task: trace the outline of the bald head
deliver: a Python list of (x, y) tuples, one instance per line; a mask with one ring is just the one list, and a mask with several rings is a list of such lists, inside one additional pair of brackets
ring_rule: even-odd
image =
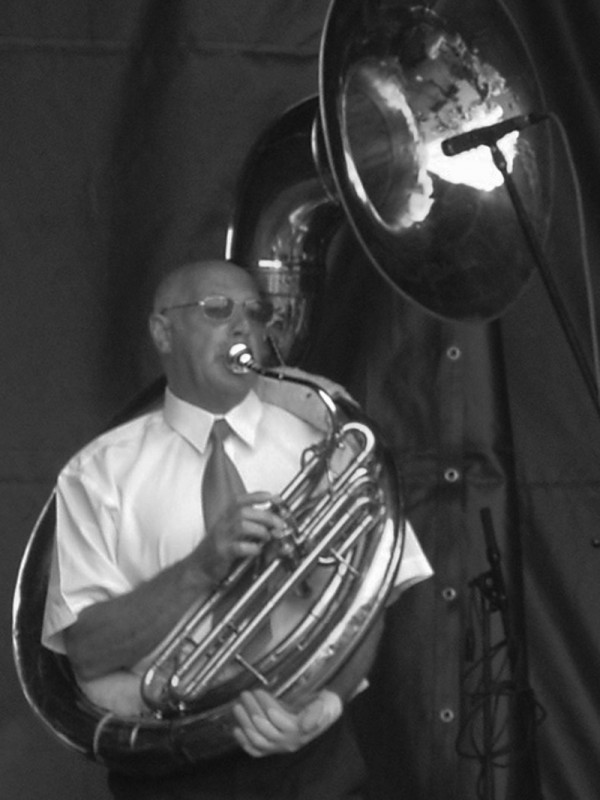
[[(153, 311), (150, 317), (150, 332), (163, 364), (170, 388), (179, 397), (215, 413), (223, 413), (241, 401), (255, 382), (256, 376), (252, 374), (234, 374), (229, 365), (228, 354), (233, 344), (244, 343), (259, 359), (265, 347), (265, 324), (247, 312), (247, 305), (261, 296), (249, 272), (232, 263), (220, 260), (187, 263), (166, 276), (156, 290)], [(226, 297), (232, 303), (230, 314), (223, 317), (207, 315), (198, 305), (199, 301), (218, 296)]]
[(186, 263), (165, 276), (158, 286), (154, 296), (153, 310), (156, 314), (162, 310), (171, 306), (199, 299), (197, 292), (198, 287), (210, 284), (214, 279), (232, 276), (237, 281), (255, 290), (254, 282), (248, 272), (232, 262), (221, 260), (206, 260)]

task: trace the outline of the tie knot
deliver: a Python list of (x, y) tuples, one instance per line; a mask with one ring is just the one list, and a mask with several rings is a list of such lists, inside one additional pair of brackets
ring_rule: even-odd
[(225, 418), (215, 419), (211, 432), (211, 437), (215, 440), (221, 443), (225, 440), (231, 431), (231, 427)]

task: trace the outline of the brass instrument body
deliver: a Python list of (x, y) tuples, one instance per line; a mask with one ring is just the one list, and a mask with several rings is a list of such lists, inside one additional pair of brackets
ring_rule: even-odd
[[(338, 606), (343, 608), (348, 595), (357, 594), (364, 634), (373, 620), (360, 599), (361, 570), (357, 567), (369, 549), (369, 534), (379, 536), (385, 523), (380, 464), (375, 457), (376, 440), (371, 428), (358, 421), (341, 421), (338, 407), (327, 392), (311, 380), (287, 375), (286, 380), (304, 385), (317, 394), (325, 408), (329, 434), (305, 453), (303, 467), (281, 495), (281, 513), (286, 523), (285, 535), (258, 559), (242, 561), (208, 599), (202, 600), (176, 626), (143, 678), (142, 693), (147, 704), (159, 715), (186, 713), (220, 704), (222, 698), (236, 698), (243, 689), (262, 686), (278, 697), (293, 702), (321, 689), (341, 666), (337, 647), (332, 646), (331, 627)], [(253, 661), (247, 658), (243, 650), (280, 605), (302, 589), (309, 594), (300, 614), (286, 626), (285, 636), (276, 639)], [(282, 380), (282, 373), (260, 367), (242, 344), (236, 358), (232, 347), (232, 369), (239, 371), (252, 369), (264, 377)], [(397, 560), (392, 557), (385, 562), (391, 576), (395, 575)], [(218, 622), (207, 631), (202, 627), (213, 613)], [(363, 635), (353, 620), (353, 637), (357, 644)], [(321, 573), (317, 586), (310, 586), (315, 573)], [(250, 573), (251, 585), (241, 590)], [(313, 658), (319, 670), (308, 666)], [(262, 602), (266, 590), (270, 599)], [(342, 458), (342, 467), (333, 465)]]
[[(347, 423), (335, 435), (335, 449), (351, 447), (351, 439), (362, 439), (362, 448), (353, 462), (324, 490), (316, 502), (309, 491), (315, 471), (322, 472), (323, 453), (313, 453), (304, 468), (283, 494), (287, 531), (283, 539), (275, 544), (275, 555), (256, 576), (242, 597), (235, 596), (245, 577), (256, 568), (251, 560), (243, 562), (213, 594), (208, 600), (184, 618), (172, 633), (162, 652), (143, 680), (143, 696), (147, 703), (159, 713), (187, 712), (212, 704), (214, 695), (235, 694), (258, 683), (277, 696), (284, 696), (294, 684), (293, 680), (284, 680), (289, 662), (293, 663), (299, 652), (305, 660), (310, 650), (322, 646), (321, 637), (315, 631), (315, 620), (326, 616), (323, 600), (325, 592), (315, 598), (308, 612), (313, 620), (311, 626), (304, 624), (291, 631), (255, 664), (249, 663), (242, 654), (243, 648), (288, 594), (297, 590), (323, 563), (337, 564), (343, 580), (357, 581), (360, 575), (352, 563), (352, 548), (361, 536), (366, 536), (378, 527), (382, 508), (377, 473), (369, 463), (374, 445), (374, 437), (366, 427), (357, 423)], [(210, 613), (217, 613), (220, 622), (198, 641), (195, 633)], [(268, 588), (269, 600), (257, 607), (256, 603)], [(223, 676), (231, 673), (231, 664), (241, 666), (228, 681)], [(228, 605), (232, 594), (235, 599), (227, 610), (218, 615), (219, 608)], [(330, 581), (340, 584), (338, 572), (334, 569)]]
[[(382, 611), (395, 579), (403, 543), (396, 473), (360, 412), (316, 385), (300, 393), (300, 405), (310, 407), (308, 417), (330, 431), (314, 450), (307, 452), (304, 467), (283, 493), (290, 524), (286, 537), (261, 564), (261, 572), (240, 597), (236, 586), (255, 565), (247, 563), (237, 567), (203, 610), (204, 600), (189, 613), (162, 646), (168, 648), (144, 677), (144, 694), (151, 709), (147, 714), (124, 717), (97, 706), (80, 690), (66, 658), (40, 646), (41, 626), (54, 533), (54, 495), (49, 500), (33, 532), (21, 565), (14, 601), (13, 638), (16, 665), (26, 697), (35, 713), (63, 744), (111, 768), (134, 774), (165, 774), (224, 754), (237, 746), (233, 736), (233, 706), (242, 689), (262, 686), (292, 706), (303, 704), (340, 672)], [(298, 612), (280, 638), (269, 649), (243, 664), (245, 641), (252, 639), (262, 620), (291, 595)], [(219, 647), (207, 662), (201, 650), (189, 659), (189, 641), (203, 616), (218, 606), (231, 605), (215, 637)], [(284, 385), (265, 376), (259, 388), (264, 398), (275, 403), (279, 388), (284, 396), (295, 379), (287, 377)], [(262, 584), (269, 586), (270, 602), (255, 609), (254, 602)], [(229, 639), (232, 617), (241, 639)], [(352, 459), (341, 468), (334, 462), (351, 452)], [(327, 473), (333, 466), (336, 473), (329, 487)], [(314, 593), (305, 597), (302, 590), (308, 582)], [(184, 669), (172, 673), (173, 660)], [(325, 482), (326, 488), (319, 488), (314, 499), (315, 485)], [(320, 398), (311, 407), (308, 396)]]
[[(512, 205), (489, 153), (466, 153), (455, 159), (442, 155), (441, 142), (457, 134), (505, 118), (541, 110), (546, 105), (519, 30), (502, 1), (458, 0), (423, 5), (409, 0), (334, 0), (329, 7), (322, 34), (318, 94), (293, 105), (260, 136), (242, 171), (228, 235), (226, 255), (252, 272), (279, 309), (271, 336), (285, 363), (294, 363), (308, 348), (308, 331), (318, 327), (322, 314), (320, 291), (332, 271), (338, 235), (349, 227), (367, 262), (397, 293), (439, 319), (478, 323), (497, 318), (524, 292), (535, 266), (524, 240)], [(520, 132), (511, 176), (541, 237), (547, 234), (552, 194), (551, 137), (543, 125)]]
[(236, 202), (229, 226), (225, 257), (248, 269), (273, 303), (275, 312), (269, 327), (269, 340), (273, 349), (276, 363), (296, 364), (307, 351), (320, 316), (325, 276), (325, 265), (333, 234), (342, 223), (343, 214), (328, 167), (323, 161), (325, 148), (321, 132), (318, 100), (317, 96), (304, 99), (269, 126), (256, 143), (245, 163), (236, 193)]

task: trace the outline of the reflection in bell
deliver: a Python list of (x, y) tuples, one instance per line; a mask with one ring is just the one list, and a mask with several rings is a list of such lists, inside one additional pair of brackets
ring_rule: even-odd
[[(485, 19), (478, 19), (474, 8), (465, 33), (465, 3), (452, 0), (443, 4), (443, 17), (433, 9), (401, 0), (394, 2), (349, 0), (331, 5), (324, 31), (323, 57), (320, 66), (320, 106), (323, 135), (336, 192), (356, 236), (374, 267), (395, 289), (427, 311), (443, 319), (479, 322), (499, 317), (524, 289), (535, 266), (506, 189), (489, 151), (474, 150), (459, 157), (447, 157), (440, 144), (452, 136), (522, 114), (543, 105), (528, 56), (511, 21), (500, 6), (486, 7)], [(500, 143), (511, 173), (536, 228), (543, 236), (547, 223), (550, 171), (543, 168), (550, 155), (548, 131), (528, 129), (504, 138)]]
[(267, 329), (274, 364), (295, 364), (307, 350), (309, 331), (314, 331), (319, 315), (319, 305), (325, 273), (328, 247), (332, 234), (344, 217), (332, 190), (326, 167), (321, 169), (321, 146), (319, 142), (318, 98), (308, 98), (290, 109), (264, 132), (249, 155), (243, 168), (237, 195), (237, 201), (228, 233), (226, 257), (246, 267), (269, 296), (274, 306), (274, 317)]
[[(498, 318), (524, 289), (535, 266), (501, 176), (487, 146), (453, 156), (444, 155), (441, 144), (453, 136), (531, 112), (543, 104), (526, 51), (500, 6), (491, 10), (481, 31), (474, 22), (468, 35), (457, 32), (464, 22), (464, 5), (456, 0), (444, 4), (444, 18), (431, 9), (406, 2), (347, 0), (331, 4), (324, 27), (319, 79), (320, 93), (290, 109), (260, 137), (244, 167), (228, 236), (227, 257), (253, 271), (277, 309), (269, 333), (276, 361), (295, 364), (309, 347), (308, 331), (319, 326), (321, 288), (327, 269), (329, 247), (342, 222), (347, 221), (369, 261), (392, 287), (423, 309), (442, 319), (477, 322)], [(541, 126), (507, 134), (498, 143), (533, 225), (543, 239), (547, 225), (551, 154), (548, 131)]]
[(350, 70), (345, 87), (344, 133), (348, 176), (356, 193), (364, 205), (381, 226), (391, 232), (399, 232), (425, 219), (433, 203), (433, 183), (427, 171), (427, 152), (420, 140), (419, 128), (407, 100), (404, 77), (396, 59), (388, 62), (368, 57)]
[(261, 259), (258, 263), (258, 267), (253, 273), (262, 289), (267, 293), (273, 304), (273, 316), (268, 326), (268, 340), (277, 363), (285, 364), (290, 362), (290, 355), (295, 361), (294, 350), (299, 353), (302, 343), (310, 328), (310, 314), (317, 287), (318, 276), (307, 267), (303, 270), (301, 262), (289, 265), (282, 261), (268, 261)]

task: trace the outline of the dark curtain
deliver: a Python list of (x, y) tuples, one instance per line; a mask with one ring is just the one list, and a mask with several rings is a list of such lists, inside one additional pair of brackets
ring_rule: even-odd
[[(228, 0), (99, 2), (7, 0), (0, 6), (1, 197), (3, 421), (0, 433), (3, 550), (0, 772), (4, 796), (28, 798), (107, 797), (102, 768), (63, 748), (32, 714), (22, 696), (12, 662), (10, 640), (12, 594), (23, 549), (60, 466), (157, 374), (146, 336), (145, 319), (152, 287), (159, 276), (185, 258), (222, 256), (240, 167), (260, 132), (290, 105), (317, 91), (317, 59), (327, 0)], [(328, 314), (307, 364), (345, 382), (385, 431), (403, 472), (407, 510), (436, 571), (435, 578), (413, 589), (388, 611), (386, 633), (369, 689), (355, 707), (356, 725), (374, 770), (373, 795), (377, 798), (460, 800), (477, 797), (481, 789), (482, 704), (478, 693), (484, 635), (477, 588), (490, 563), (480, 510), (490, 510), (507, 585), (509, 620), (517, 645), (509, 666), (493, 661), (498, 715), (506, 721), (492, 769), (499, 798), (537, 797), (539, 782), (546, 800), (593, 799), (600, 765), (597, 676), (600, 666), (597, 614), (600, 570), (599, 418), (539, 276), (499, 321), (483, 325), (441, 322), (390, 291), (359, 253), (348, 232), (341, 231), (338, 260), (324, 289)], [(547, 102), (566, 127), (583, 195), (592, 277), (597, 281), (599, 164), (595, 146), (600, 133), (596, 70), (600, 9), (592, 0), (511, 0), (510, 9), (531, 52)], [(550, 232), (544, 244), (554, 276), (589, 361), (591, 348), (575, 189), (564, 143), (556, 136)], [(500, 612), (490, 614), (492, 642), (502, 635)]]

